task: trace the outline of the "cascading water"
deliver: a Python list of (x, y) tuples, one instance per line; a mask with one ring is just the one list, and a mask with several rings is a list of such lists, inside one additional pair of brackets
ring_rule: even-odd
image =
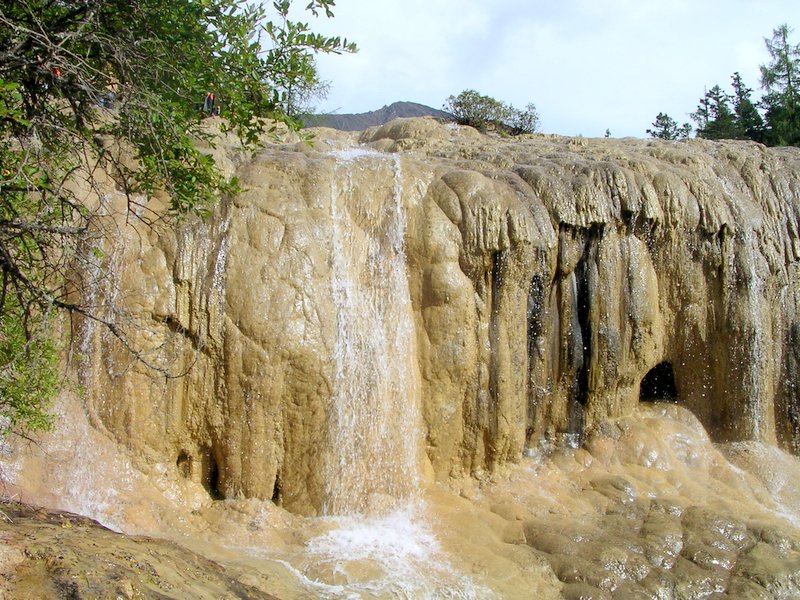
[[(331, 192), (330, 207), (333, 226), (332, 241), (332, 293), (337, 312), (335, 351), (335, 375), (329, 417), (329, 440), (326, 458), (326, 499), (323, 510), (326, 514), (362, 513), (393, 499), (409, 496), (419, 485), (418, 458), (421, 426), (415, 344), (404, 241), (406, 223), (402, 200), (402, 175), (399, 159), (388, 159), (375, 152), (352, 151), (338, 154), (336, 158), (347, 166), (347, 176), (340, 179), (346, 183), (340, 187), (335, 177)], [(358, 196), (352, 173), (360, 169), (386, 169), (388, 163), (393, 166), (393, 185), (386, 192), (390, 204), (356, 223), (349, 211), (365, 210), (364, 206), (350, 206)]]
[(766, 316), (762, 308), (764, 289), (764, 285), (758, 268), (761, 257), (758, 248), (757, 234), (751, 227), (743, 231), (740, 245), (743, 257), (739, 264), (734, 263), (732, 268), (738, 280), (745, 282), (740, 292), (744, 309), (746, 326), (747, 344), (738, 349), (742, 356), (743, 384), (748, 400), (743, 407), (749, 430), (741, 432), (745, 439), (765, 440), (766, 430), (764, 398), (764, 379), (768, 370), (767, 345), (765, 339), (765, 330), (768, 326)]
[[(494, 596), (452, 568), (425, 518), (424, 507), (416, 495), (420, 485), (421, 420), (415, 337), (405, 251), (406, 218), (403, 203), (403, 176), (400, 161), (375, 152), (354, 150), (336, 153), (337, 167), (331, 190), (330, 207), (332, 222), (331, 288), (337, 312), (335, 351), (335, 376), (328, 420), (328, 444), (325, 465), (325, 500), (323, 509), (334, 529), (308, 541), (301, 571), (310, 573), (327, 568), (347, 585), (315, 590), (322, 597), (426, 597), (474, 598)], [(392, 184), (385, 189), (386, 202), (366, 201), (356, 179), (365, 170), (390, 170)]]
[(756, 440), (763, 440), (766, 436), (764, 417), (766, 409), (763, 405), (763, 380), (767, 372), (764, 330), (765, 320), (761, 310), (761, 304), (764, 286), (756, 264), (758, 254), (756, 234), (751, 228), (745, 231), (745, 242), (744, 246), (748, 269), (747, 303), (749, 316), (752, 320), (753, 335), (752, 340), (752, 358), (748, 372), (748, 383), (750, 391), (750, 402), (746, 407), (751, 413), (752, 431), (748, 433)]

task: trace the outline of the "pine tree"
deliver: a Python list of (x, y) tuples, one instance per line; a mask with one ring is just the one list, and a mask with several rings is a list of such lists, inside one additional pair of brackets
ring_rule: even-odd
[(707, 139), (742, 139), (745, 135), (740, 127), (735, 113), (731, 110), (730, 103), (733, 99), (730, 95), (723, 91), (720, 86), (716, 85), (710, 89), (700, 101), (697, 111), (690, 115), (698, 124), (697, 136)]
[(710, 101), (708, 97), (708, 92), (706, 91), (701, 99), (695, 112), (690, 113), (690, 117), (697, 123), (699, 132), (705, 129), (712, 118), (711, 114)]
[(800, 44), (792, 45), (789, 40), (792, 30), (785, 23), (774, 30), (772, 39), (764, 39), (772, 61), (767, 65), (761, 65), (761, 85), (767, 91), (762, 100), (767, 126), (765, 142), (775, 145), (800, 145)]
[(654, 129), (647, 129), (646, 131), (651, 137), (659, 139), (670, 140), (685, 139), (690, 135), (692, 128), (690, 124), (686, 123), (678, 127), (677, 122), (665, 113), (659, 113), (652, 125)]
[(733, 106), (739, 129), (746, 139), (754, 140), (759, 142), (763, 141), (764, 133), (764, 122), (762, 117), (757, 108), (750, 99), (753, 90), (745, 85), (739, 73), (735, 72), (732, 76), (732, 85), (734, 90), (733, 101)]

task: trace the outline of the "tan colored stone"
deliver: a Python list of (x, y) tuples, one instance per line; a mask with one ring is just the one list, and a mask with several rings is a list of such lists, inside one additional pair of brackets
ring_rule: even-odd
[[(88, 412), (143, 462), (174, 464), (185, 454), (195, 466), (189, 476), (215, 496), (273, 498), (296, 513), (317, 514), (324, 506), (326, 453), (338, 443), (328, 433), (334, 384), (338, 305), (332, 288), (335, 224), (348, 233), (348, 248), (365, 259), (353, 268), (352, 279), (370, 285), (369, 257), (375, 243), (386, 245), (386, 230), (399, 205), (407, 223), (404, 240), (421, 413), (425, 459), (436, 479), (499, 473), (546, 437), (554, 443), (636, 410), (642, 378), (660, 362), (671, 364), (679, 403), (691, 410), (718, 441), (752, 439), (796, 449), (800, 330), (798, 150), (771, 150), (746, 142), (622, 140), (572, 140), (551, 135), (505, 139), (425, 120), (401, 120), (365, 132), (358, 147), (354, 137), (320, 129), (316, 148), (288, 140), (247, 159), (225, 138), (215, 152), (227, 171), (235, 169), (245, 191), (221, 202), (211, 220), (151, 231), (134, 222), (117, 222), (119, 235), (103, 242), (109, 287), (95, 290), (109, 310), (124, 315), (129, 338), (150, 362), (186, 377), (165, 380), (135, 361), (108, 332), (90, 324), (80, 325)], [(367, 147), (388, 152), (356, 159)]]

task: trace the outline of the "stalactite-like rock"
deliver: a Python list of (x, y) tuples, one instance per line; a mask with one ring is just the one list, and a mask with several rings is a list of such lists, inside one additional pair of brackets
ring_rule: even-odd
[[(164, 382), (136, 363), (104, 333), (87, 327), (85, 381), (91, 415), (145, 462), (173, 463), (182, 475), (202, 482), (214, 497), (249, 496), (277, 500), (296, 512), (315, 513), (323, 509), (325, 459), (334, 391), (338, 308), (332, 287), (333, 219), (338, 219), (365, 263), (390, 250), (380, 226), (397, 196), (407, 224), (403, 248), (411, 307), (415, 387), (423, 423), (422, 473), (436, 478), (497, 472), (545, 438), (583, 434), (605, 418), (628, 415), (644, 395), (665, 395), (692, 410), (716, 440), (758, 439), (796, 450), (800, 441), (800, 359), (798, 355), (800, 286), (800, 151), (739, 142), (612, 140), (577, 140), (544, 136), (504, 139), (424, 120), (402, 120), (362, 133), (361, 146), (384, 153), (365, 160), (348, 160), (356, 139), (319, 131), (317, 147), (274, 145), (236, 167), (245, 192), (222, 203), (211, 222), (181, 225), (177, 231), (145, 231), (123, 224), (124, 241), (108, 239), (107, 258), (113, 305), (134, 321), (138, 346), (189, 375)], [(355, 265), (351, 277), (364, 283), (376, 273)]]

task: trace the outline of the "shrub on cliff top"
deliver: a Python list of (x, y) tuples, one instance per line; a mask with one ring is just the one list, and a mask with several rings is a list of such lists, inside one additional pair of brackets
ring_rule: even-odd
[(534, 104), (530, 103), (522, 110), (487, 96), (482, 95), (474, 90), (464, 90), (457, 96), (449, 96), (444, 105), (444, 109), (453, 115), (457, 123), (474, 127), (483, 130), (490, 128), (499, 129), (515, 135), (535, 132), (538, 127), (539, 118)]

